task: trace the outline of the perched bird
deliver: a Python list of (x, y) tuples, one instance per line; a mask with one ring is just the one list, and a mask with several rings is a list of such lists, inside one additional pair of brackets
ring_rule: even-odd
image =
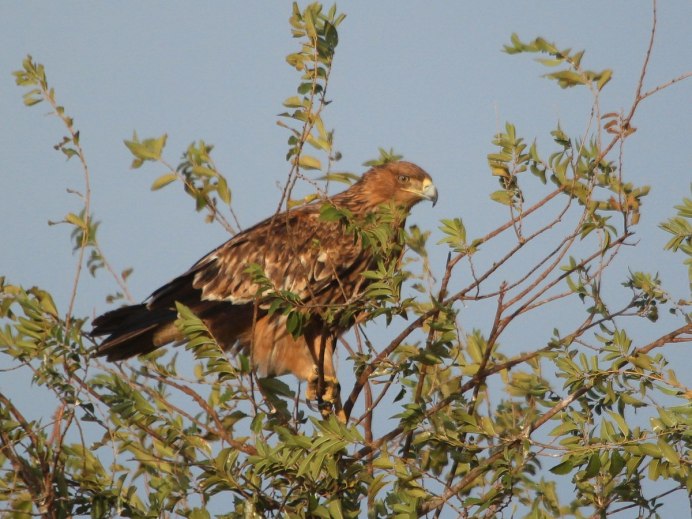
[[(353, 325), (357, 316), (352, 307), (361, 300), (369, 281), (362, 273), (377, 268), (378, 261), (398, 261), (402, 250), (400, 232), (410, 209), (421, 200), (437, 201), (438, 194), (429, 174), (412, 163), (400, 161), (373, 167), (348, 189), (338, 194), (275, 215), (236, 235), (193, 265), (189, 270), (152, 293), (143, 303), (119, 308), (97, 317), (93, 322), (92, 336), (107, 336), (97, 348), (96, 355), (116, 361), (148, 353), (166, 344), (184, 342), (184, 337), (174, 323), (177, 317), (176, 301), (186, 306), (205, 323), (213, 337), (224, 350), (243, 351), (248, 355), (260, 376), (276, 376), (288, 373), (308, 382), (306, 397), (341, 412), (338, 383), (333, 362), (333, 354), (337, 338)], [(286, 312), (269, 310), (280, 293), (292, 293), (292, 302), (304, 317), (301, 329), (288, 331)], [(394, 257), (385, 258), (386, 245), (368, 237), (368, 229), (388, 229)]]

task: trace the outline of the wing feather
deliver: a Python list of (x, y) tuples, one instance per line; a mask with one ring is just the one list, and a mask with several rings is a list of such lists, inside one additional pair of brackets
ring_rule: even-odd
[[(259, 265), (276, 290), (291, 291), (304, 301), (313, 301), (331, 297), (323, 293), (329, 289), (349, 284), (348, 276), (353, 274), (355, 263), (367, 262), (367, 255), (351, 232), (346, 230), (341, 223), (321, 220), (319, 216), (319, 206), (308, 206), (268, 219), (236, 236), (197, 262), (183, 277), (192, 277), (192, 288), (202, 291), (202, 300), (225, 301), (235, 304), (243, 304), (253, 301), (259, 288), (247, 270), (251, 264)], [(158, 299), (168, 295), (161, 291), (153, 294), (151, 298)]]

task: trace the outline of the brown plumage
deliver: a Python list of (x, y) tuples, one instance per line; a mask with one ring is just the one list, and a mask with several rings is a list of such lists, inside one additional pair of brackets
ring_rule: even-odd
[[(291, 373), (308, 383), (307, 398), (333, 403), (339, 411), (338, 384), (332, 358), (336, 338), (353, 324), (353, 316), (340, 311), (346, 304), (356, 302), (366, 287), (367, 282), (362, 273), (375, 267), (379, 252), (364, 239), (360, 232), (380, 216), (388, 219), (395, 240), (408, 212), (416, 203), (424, 199), (437, 201), (437, 192), (429, 175), (416, 165), (406, 162), (393, 162), (369, 170), (349, 189), (327, 199), (277, 214), (238, 234), (201, 259), (186, 272), (157, 290), (144, 303), (124, 307), (105, 313), (94, 320), (92, 336), (107, 336), (97, 349), (97, 355), (115, 361), (150, 352), (168, 343), (184, 340), (174, 323), (177, 316), (175, 302), (184, 304), (203, 320), (218, 343), (226, 350), (238, 348), (251, 356), (253, 364), (262, 377)], [(283, 312), (268, 313), (267, 293), (258, 296), (258, 285), (247, 267), (254, 264), (259, 266), (275, 291), (286, 290), (296, 294), (302, 309), (309, 317), (296, 338), (287, 331)], [(324, 207), (336, 207), (329, 218), (324, 212)]]

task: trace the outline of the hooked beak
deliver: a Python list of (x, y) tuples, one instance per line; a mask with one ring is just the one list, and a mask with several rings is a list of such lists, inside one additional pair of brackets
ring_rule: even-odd
[(431, 201), (433, 206), (434, 207), (438, 199), (438, 192), (434, 184), (429, 179), (425, 179), (422, 184), (422, 188), (421, 195), (424, 199)]

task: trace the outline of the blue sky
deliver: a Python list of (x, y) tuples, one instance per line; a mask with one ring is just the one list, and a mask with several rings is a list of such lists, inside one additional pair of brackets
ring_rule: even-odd
[[(275, 124), (283, 100), (294, 94), (299, 78), (283, 59), (297, 47), (288, 30), (289, 2), (75, 2), (65, 3), (3, 2), (0, 6), (0, 234), (0, 273), (13, 283), (40, 286), (52, 292), (62, 309), (67, 306), (75, 262), (66, 226), (49, 227), (47, 223), (81, 207), (65, 188), (82, 189), (81, 170), (51, 148), (64, 133), (57, 119), (46, 117), (46, 105), (25, 109), (11, 73), (28, 53), (46, 66), (49, 81), (79, 129), (92, 177), (94, 214), (102, 223), (99, 238), (110, 262), (119, 269), (134, 267), (129, 288), (139, 300), (227, 238), (224, 229), (204, 223), (186, 196), (172, 187), (152, 193), (148, 186), (164, 170), (153, 165), (130, 171), (130, 156), (122, 142), (136, 130), (142, 138), (168, 133), (167, 160), (175, 164), (188, 144), (200, 138), (216, 146), (213, 155), (233, 192), (233, 207), (245, 227), (272, 213), (289, 169), (285, 160), (287, 132)], [(363, 162), (376, 156), (378, 147), (391, 147), (428, 170), (441, 193), (438, 206), (419, 205), (409, 222), (434, 231), (440, 218), (462, 217), (471, 236), (480, 236), (507, 219), (506, 211), (487, 197), (498, 185), (488, 172), (486, 157), (493, 134), (510, 120), (526, 138), (549, 146), (548, 134), (559, 122), (567, 133), (579, 136), (587, 125), (591, 101), (585, 89), (563, 90), (539, 76), (546, 71), (527, 56), (510, 56), (500, 51), (514, 31), (526, 40), (541, 35), (563, 47), (587, 49), (583, 64), (591, 69), (614, 68), (614, 77), (602, 96), (602, 112), (629, 110), (651, 29), (651, 3), (630, 1), (425, 3), (407, 1), (351, 2), (338, 5), (348, 15), (342, 26), (329, 92), (333, 101), (324, 114), (326, 125), (336, 130), (336, 147), (344, 156), (336, 169), (361, 173)], [(692, 82), (687, 80), (644, 101), (633, 123), (638, 129), (625, 146), (626, 176), (635, 183), (654, 184), (637, 230), (640, 246), (617, 266), (622, 279), (628, 269), (658, 272), (678, 298), (689, 297), (686, 272), (679, 259), (661, 250), (668, 237), (656, 229), (685, 195), (689, 197), (692, 123)], [(684, 0), (659, 2), (657, 37), (645, 86), (651, 88), (692, 69), (691, 3)], [(103, 297), (116, 288), (106, 275), (83, 281), (75, 312), (88, 316), (108, 309)], [(432, 252), (433, 268), (441, 269), (446, 251), (437, 245)], [(0, 384), (3, 388), (15, 375), (2, 374)], [(466, 326), (475, 326), (471, 313)]]

